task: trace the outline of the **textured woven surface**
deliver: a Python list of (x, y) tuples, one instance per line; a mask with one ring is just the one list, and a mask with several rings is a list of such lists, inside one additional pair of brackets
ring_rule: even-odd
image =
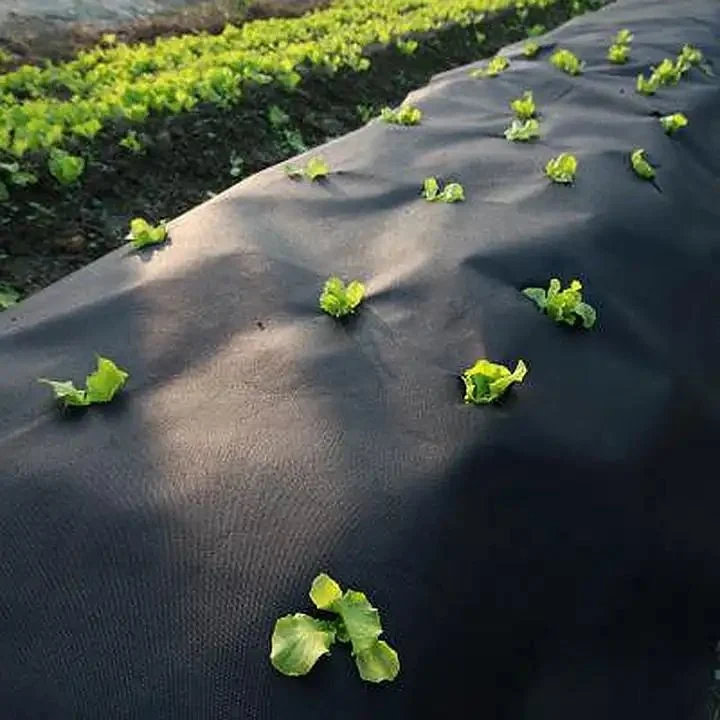
[[(717, 295), (720, 254), (720, 81), (695, 70), (677, 86), (648, 99), (634, 93), (634, 75), (691, 41), (720, 69), (720, 4), (715, 0), (627, 0), (551, 32), (541, 58), (530, 63), (511, 47), (512, 67), (495, 80), (470, 79), (466, 67), (443, 75), (410, 98), (426, 112), (422, 126), (397, 129), (377, 122), (322, 149), (336, 172), (327, 184), (293, 183), (273, 167), (173, 222), (169, 246), (140, 256), (123, 248), (0, 316), (0, 716), (9, 720), (132, 718), (152, 720), (289, 720), (447, 717), (540, 720), (701, 719), (720, 628), (720, 484), (716, 476), (720, 386), (714, 366), (720, 347)], [(400, 652), (403, 673), (394, 684), (375, 688), (361, 683), (344, 651), (322, 660), (306, 680), (283, 678), (268, 663), (270, 632), (278, 615), (309, 609), (308, 584), (323, 569), (347, 586), (363, 589), (382, 611), (387, 638)], [(97, 350), (132, 373), (122, 399), (74, 418), (61, 418), (37, 376), (83, 379)], [(554, 276), (581, 278), (600, 316), (597, 329), (585, 334), (563, 331), (517, 292)], [(531, 371), (505, 404), (493, 408), (464, 407), (457, 373), (484, 355), (508, 365), (523, 357)], [(316, 310), (323, 279), (336, 272), (366, 280), (370, 294), (356, 319), (344, 327)], [(511, 99), (532, 88), (542, 116), (542, 141), (520, 147), (502, 139)], [(425, 203), (417, 190), (430, 173), (463, 182), (468, 201), (455, 205)], [(552, 186), (541, 173), (547, 159), (569, 149), (581, 162), (575, 187)], [(636, 33), (628, 66), (608, 66), (603, 58), (612, 37), (623, 26)], [(555, 42), (588, 62), (584, 76), (568, 78), (546, 62)], [(658, 166), (657, 187), (634, 178), (626, 156), (642, 146)], [(651, 113), (686, 112), (691, 126), (670, 140)]]

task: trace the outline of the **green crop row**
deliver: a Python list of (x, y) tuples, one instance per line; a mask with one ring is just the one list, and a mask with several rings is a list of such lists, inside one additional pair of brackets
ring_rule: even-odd
[(74, 138), (91, 139), (115, 120), (141, 124), (151, 114), (177, 114), (187, 112), (200, 102), (227, 107), (240, 99), (247, 84), (278, 83), (290, 89), (296, 86), (308, 70), (332, 73), (342, 69), (366, 70), (372, 61), (365, 55), (370, 47), (401, 43), (404, 52), (410, 52), (404, 39), (415, 34), (426, 33), (451, 24), (467, 25), (480, 22), (486, 12), (496, 12), (511, 7), (548, 7), (557, 0), (340, 0), (329, 8), (298, 18), (251, 21), (240, 27), (228, 26), (218, 35), (200, 34), (156, 39), (153, 43), (133, 45), (116, 44), (113, 38), (65, 63), (23, 67), (0, 76), (0, 153), (20, 158), (27, 153), (65, 146)]

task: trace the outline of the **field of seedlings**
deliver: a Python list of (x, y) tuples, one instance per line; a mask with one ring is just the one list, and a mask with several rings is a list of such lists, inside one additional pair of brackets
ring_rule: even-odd
[(226, 28), (219, 34), (196, 33), (126, 46), (111, 36), (67, 62), (21, 66), (0, 76), (0, 275), (5, 301), (25, 296), (123, 243), (132, 217), (141, 216), (155, 222), (177, 215), (248, 175), (359, 126), (428, 80), (433, 73), (492, 54), (507, 42), (537, 33), (593, 6), (595, 0), (450, 0), (343, 0), (299, 18), (257, 20)]

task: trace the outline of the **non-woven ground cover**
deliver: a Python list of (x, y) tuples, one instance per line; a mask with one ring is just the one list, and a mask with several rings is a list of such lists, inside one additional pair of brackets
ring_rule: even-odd
[[(635, 74), (692, 42), (717, 69), (720, 9), (714, 0), (624, 1), (551, 32), (539, 63), (520, 60), (521, 43), (506, 50), (512, 65), (496, 78), (471, 78), (467, 67), (439, 76), (409, 99), (424, 111), (421, 125), (404, 128), (376, 122), (321, 149), (334, 172), (325, 183), (293, 182), (274, 166), (169, 224), (171, 243), (139, 254), (123, 248), (31, 298), (0, 318), (0, 607), (2, 611), (0, 705), (9, 718), (434, 718), (450, 716), (547, 719), (704, 718), (720, 626), (720, 546), (716, 518), (720, 490), (714, 473), (720, 390), (711, 370), (720, 339), (712, 311), (717, 280), (718, 78), (695, 69), (679, 83), (647, 98), (633, 93)], [(377, 688), (362, 683), (346, 652), (323, 658), (304, 680), (282, 677), (268, 662), (270, 634), (279, 615), (310, 611), (307, 586), (322, 571), (371, 596), (402, 665), (397, 681)], [(113, 359), (131, 375), (118, 399), (80, 415), (60, 416), (37, 377), (82, 379), (94, 351)], [(599, 320), (591, 330), (563, 328), (521, 293), (525, 287), (547, 287), (551, 277), (578, 279)], [(481, 356), (511, 366), (522, 357), (530, 371), (499, 406), (465, 406), (459, 373)], [(343, 324), (318, 310), (321, 285), (332, 274), (363, 281), (368, 293), (353, 318)], [(531, 89), (540, 116), (541, 138), (528, 144), (505, 141), (511, 101)], [(419, 193), (429, 175), (463, 183), (465, 203), (429, 203)], [(577, 177), (570, 186), (549, 181), (544, 166), (564, 151), (578, 157)], [(627, 26), (635, 33), (629, 63), (610, 67), (604, 57), (614, 33)], [(544, 61), (555, 47), (567, 47), (587, 63), (581, 76), (567, 76)], [(656, 185), (634, 176), (628, 157), (633, 148), (644, 148), (657, 170)], [(674, 111), (687, 114), (689, 126), (668, 137), (657, 119)]]
[[(324, 72), (309, 73), (294, 93), (273, 84), (247, 87), (239, 105), (223, 108), (209, 102), (177, 115), (158, 113), (139, 125), (128, 122), (113, 123), (91, 141), (81, 137), (70, 142), (66, 149), (86, 159), (85, 171), (78, 184), (62, 187), (47, 173), (45, 153), (25, 155), (21, 162), (39, 176), (41, 183), (25, 188), (12, 187), (11, 200), (0, 204), (0, 282), (8, 283), (26, 296), (122, 243), (129, 220), (136, 215), (159, 218), (175, 216), (243, 177), (333, 137), (358, 127), (385, 105), (400, 102), (407, 92), (425, 84), (434, 73), (478, 59), (525, 35), (528, 29), (541, 22), (549, 28), (594, 3), (559, 0), (546, 8), (515, 9), (466, 27), (455, 25), (423, 38), (413, 55), (404, 54), (394, 46), (367, 49), (373, 63), (365, 73), (345, 69), (331, 76)], [(287, 122), (278, 128), (269, 121), (271, 107), (278, 106), (287, 116)], [(121, 145), (131, 131), (142, 146), (140, 155)], [(486, 37), (479, 43), (479, 31)]]

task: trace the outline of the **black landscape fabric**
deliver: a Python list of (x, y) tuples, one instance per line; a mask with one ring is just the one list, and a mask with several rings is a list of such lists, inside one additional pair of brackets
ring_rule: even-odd
[[(135, 718), (143, 720), (445, 718), (576, 720), (704, 718), (720, 629), (720, 480), (716, 471), (720, 428), (720, 314), (720, 4), (715, 0), (628, 0), (575, 20), (542, 38), (539, 58), (525, 60), (519, 44), (505, 50), (512, 65), (497, 78), (470, 78), (466, 67), (441, 75), (409, 98), (425, 112), (421, 126), (402, 128), (377, 121), (321, 149), (335, 172), (325, 184), (288, 180), (280, 166), (258, 174), (170, 224), (171, 243), (154, 251), (119, 250), (1, 315), (0, 333), (0, 717), (9, 720)], [(269, 664), (270, 635), (278, 616), (313, 610), (307, 594), (313, 576), (323, 571), (366, 594), (381, 611), (386, 640), (399, 651), (402, 669), (394, 684), (363, 684), (345, 647), (337, 647), (304, 678), (285, 678)], [(37, 377), (84, 380), (97, 352), (113, 359), (132, 376), (114, 403), (64, 418)], [(579, 277), (599, 319), (592, 331), (563, 329), (537, 310), (520, 289)], [(499, 406), (465, 406), (458, 374), (482, 357), (511, 366), (523, 358), (530, 372)], [(685, 42), (701, 48), (716, 75), (694, 68), (676, 85), (647, 98), (634, 92), (636, 73), (677, 54)], [(333, 273), (365, 281), (369, 294), (354, 320), (341, 324), (318, 310), (322, 282)], [(508, 102), (530, 88), (539, 107), (542, 138), (534, 143), (508, 143), (501, 134), (512, 118)], [(429, 174), (463, 183), (467, 200), (453, 205), (423, 201), (418, 189)], [(574, 186), (553, 185), (542, 173), (546, 160), (566, 150), (579, 158)], [(615, 32), (627, 26), (635, 35), (628, 65), (612, 66), (604, 58)], [(547, 62), (555, 47), (567, 47), (587, 63), (583, 76), (569, 77)], [(658, 170), (655, 185), (633, 175), (628, 153), (643, 147)], [(671, 138), (661, 130), (658, 115), (684, 111), (690, 124)]]

